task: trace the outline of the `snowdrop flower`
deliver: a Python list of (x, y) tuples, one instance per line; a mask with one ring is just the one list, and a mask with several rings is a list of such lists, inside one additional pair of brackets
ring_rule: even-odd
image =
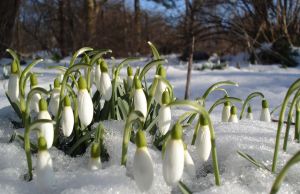
[(169, 186), (173, 186), (177, 184), (181, 177), (183, 173), (184, 165), (184, 148), (182, 140), (182, 126), (178, 123), (177, 123), (173, 126), (171, 134), (171, 139), (169, 139), (166, 145), (166, 147), (163, 159), (163, 176), (165, 181)]
[(134, 108), (136, 111), (140, 111), (143, 115), (145, 119), (147, 115), (147, 102), (146, 97), (142, 88), (142, 85), (138, 77), (135, 77), (134, 80), (135, 89), (134, 96)]
[(148, 151), (147, 147), (147, 143), (145, 135), (143, 131), (139, 130), (136, 134), (136, 144), (137, 148), (134, 156), (133, 169), (133, 175), (136, 183), (138, 187), (142, 192), (150, 189), (152, 185), (154, 175), (153, 164), (152, 159)]
[(101, 81), (100, 83), (101, 75), (100, 63), (97, 63), (95, 70), (95, 84), (98, 91), (100, 92), (100, 87)]
[(66, 96), (64, 99), (64, 105), (62, 113), (61, 121), (62, 131), (65, 137), (69, 137), (71, 134), (73, 130), (74, 124), (74, 116), (73, 111), (71, 106), (71, 102), (69, 96)]
[(9, 97), (12, 102), (17, 102), (19, 98), (19, 75), (18, 70), (17, 63), (13, 61), (11, 65), (11, 72), (8, 83), (8, 89), (7, 93)]
[(200, 126), (201, 126), (197, 135), (196, 141), (196, 145), (199, 155), (200, 160), (203, 161), (207, 161), (210, 155), (211, 149), (211, 136), (209, 128), (207, 119), (202, 115), (200, 115)]
[(263, 99), (262, 102), (262, 108), (260, 116), (260, 120), (263, 121), (267, 122), (271, 122), (271, 116), (270, 114), (268, 101), (265, 99)]
[(187, 145), (185, 143), (184, 146), (184, 168), (187, 173), (191, 176), (194, 177), (196, 174), (195, 166), (192, 158), (187, 149)]
[(253, 120), (253, 116), (251, 107), (249, 104), (247, 111), (247, 113), (246, 118), (250, 120)]
[[(41, 98), (41, 95), (39, 93), (35, 93), (32, 97), (31, 99), (30, 106), (30, 111), (32, 111), (36, 113), (40, 112), (39, 111), (39, 102)], [(35, 88), (37, 86), (38, 82), (35, 74), (32, 74), (30, 77), (30, 85), (31, 89)]]
[(230, 115), (230, 102), (226, 101), (228, 102), (225, 102), (223, 107), (222, 114), (222, 122), (228, 122)]
[(100, 155), (100, 144), (98, 143), (93, 143), (91, 147), (91, 156), (88, 164), (88, 168), (91, 170), (97, 170), (102, 168), (101, 160)]
[(171, 123), (171, 110), (169, 106), (168, 105), (170, 102), (170, 98), (169, 93), (167, 90), (163, 92), (162, 99), (162, 104), (159, 110), (158, 117), (158, 127), (161, 134), (164, 135), (167, 133), (170, 127)]
[(85, 79), (81, 76), (78, 81), (78, 83), (79, 89), (77, 98), (78, 100), (78, 114), (81, 124), (85, 125), (83, 126), (87, 126), (92, 122), (93, 116), (93, 103), (90, 95), (88, 91), (87, 90), (87, 84)]
[(54, 175), (52, 161), (51, 157), (47, 149), (47, 142), (45, 138), (43, 137), (39, 137), (38, 142), (38, 147), (37, 162), (37, 166), (36, 170), (37, 172), (37, 181), (38, 187), (42, 190), (48, 190), (53, 185), (54, 181)]
[[(54, 131), (53, 124), (51, 123), (42, 123), (40, 126), (40, 136), (44, 137), (47, 143), (47, 149), (51, 148), (53, 143), (54, 135)], [(38, 119), (46, 119), (51, 120), (51, 117), (48, 111), (47, 110), (47, 104), (46, 100), (42, 98), (39, 102), (39, 108), (40, 112), (38, 114)]]
[(128, 66), (127, 69), (127, 83), (129, 88), (133, 87), (132, 86), (133, 80), (134, 79), (132, 67), (130, 66)]
[[(159, 78), (157, 85), (155, 93), (155, 101), (160, 104), (162, 104), (162, 96), (163, 92), (167, 89), (167, 85), (160, 79)], [(157, 73), (157, 75), (162, 76), (160, 77), (166, 78), (166, 71), (164, 67), (163, 66), (159, 66)]]
[(238, 109), (234, 106), (232, 106), (230, 112), (231, 114), (230, 115), (229, 122), (238, 123), (237, 110)]
[(101, 70), (100, 87), (100, 92), (105, 100), (108, 101), (110, 100), (112, 93), (112, 86), (109, 74), (108, 73), (108, 68), (106, 62), (102, 61), (100, 65)]
[(54, 116), (56, 116), (58, 111), (60, 100), (60, 83), (58, 78), (57, 77), (54, 81), (54, 88), (51, 93), (49, 104), (49, 109), (50, 113)]

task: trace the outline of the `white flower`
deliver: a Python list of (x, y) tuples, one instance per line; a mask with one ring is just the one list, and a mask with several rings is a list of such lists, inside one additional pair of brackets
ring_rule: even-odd
[(100, 64), (98, 64), (96, 65), (95, 74), (95, 84), (98, 91), (100, 92), (101, 79), (101, 75)]
[(103, 168), (102, 167), (102, 165), (100, 157), (96, 157), (96, 158), (91, 157), (89, 160), (88, 167), (88, 169), (93, 170), (91, 171), (96, 170)]
[(230, 117), (228, 122), (238, 123), (237, 110), (238, 109), (234, 106), (232, 106), (230, 112), (231, 112)]
[(127, 83), (129, 88), (131, 88), (133, 83), (134, 76), (127, 76)]
[[(156, 87), (155, 94), (155, 101), (160, 104), (162, 104), (162, 96), (163, 92), (167, 89), (167, 85), (160, 79), (159, 79)], [(163, 78), (167, 77), (166, 76), (166, 71), (163, 66), (159, 66), (157, 71), (157, 75), (162, 77)]]
[(168, 132), (169, 129), (171, 124), (171, 110), (169, 106), (162, 105), (159, 110), (158, 119), (158, 127), (161, 134), (164, 135)]
[(143, 90), (141, 84), (140, 80), (136, 77), (137, 78), (134, 78), (135, 85), (134, 100), (134, 108), (136, 111), (140, 111), (143, 115), (145, 119), (147, 115), (147, 100)]
[(222, 122), (228, 122), (230, 115), (230, 105), (228, 104), (224, 104), (222, 112)]
[(160, 104), (162, 104), (162, 96), (163, 92), (167, 89), (167, 85), (161, 80), (158, 80), (158, 82), (155, 93), (155, 101)]
[[(51, 148), (53, 143), (54, 135), (54, 131), (53, 124), (51, 123), (42, 123), (40, 126), (41, 136), (42, 136), (46, 139), (47, 143), (47, 149)], [(48, 111), (46, 110), (42, 110), (38, 113), (38, 119), (46, 119), (51, 120), (51, 117)], [(41, 107), (39, 108), (41, 109)]]
[(102, 168), (101, 160), (100, 155), (100, 143), (94, 142), (91, 147), (91, 156), (88, 164), (88, 168), (91, 170), (97, 170)]
[(181, 177), (183, 173), (184, 167), (184, 148), (183, 143), (181, 139), (182, 135), (182, 127), (177, 122), (172, 129), (171, 139), (167, 142), (165, 151), (163, 159), (163, 176), (165, 181), (168, 185), (173, 186), (177, 184)]
[(74, 116), (70, 101), (69, 97), (67, 95), (64, 100), (64, 107), (62, 112), (61, 123), (62, 129), (64, 136), (69, 137), (71, 134), (73, 130), (74, 124)]
[(250, 120), (253, 120), (253, 116), (252, 112), (248, 113), (250, 112), (247, 112), (246, 118)]
[(184, 166), (185, 166), (184, 168), (189, 175), (194, 177), (196, 174), (195, 166), (192, 158), (189, 153), (187, 149), (185, 149), (184, 152)]
[(54, 88), (52, 91), (50, 98), (49, 105), (49, 111), (53, 116), (57, 116), (56, 115), (58, 111), (60, 100), (60, 89), (58, 88)]
[(8, 85), (8, 89), (7, 93), (9, 97), (12, 102), (17, 102), (19, 98), (19, 75), (17, 74), (12, 73), (9, 78)]
[(261, 121), (270, 122), (271, 122), (271, 118), (269, 108), (262, 108), (260, 118)]
[(86, 88), (86, 82), (84, 78), (82, 77), (80, 77), (78, 82), (79, 88), (77, 99), (78, 99), (78, 114), (81, 124), (85, 125), (83, 126), (87, 126), (92, 122), (93, 116), (93, 103), (91, 97)]
[[(37, 181), (38, 187), (42, 190), (47, 190), (53, 186), (54, 180), (54, 175), (52, 161), (51, 157), (49, 153), (46, 148), (46, 145), (44, 144), (41, 150), (40, 145), (39, 146), (39, 150), (37, 156), (37, 166), (36, 170), (37, 174)], [(40, 137), (39, 140), (40, 142)]]
[(211, 149), (211, 136), (209, 128), (207, 124), (206, 122), (203, 126), (202, 124), (197, 135), (196, 141), (196, 145), (199, 155), (200, 160), (203, 161), (207, 161), (210, 155)]
[(100, 87), (100, 92), (105, 100), (108, 101), (109, 101), (112, 95), (112, 86), (109, 74), (106, 72), (102, 72), (101, 76)]
[(261, 121), (270, 122), (271, 122), (271, 116), (270, 114), (268, 101), (265, 99), (263, 99), (262, 102), (262, 108), (260, 118)]
[(135, 181), (137, 185), (141, 191), (146, 191), (150, 189), (152, 185), (154, 175), (153, 164), (152, 159), (148, 151), (147, 146), (146, 138), (143, 131), (139, 130), (137, 133), (136, 138), (136, 142), (137, 148), (134, 156), (133, 169), (133, 174)]
[(39, 93), (35, 93), (32, 97), (31, 99), (30, 106), (30, 110), (35, 112), (38, 113), (39, 111), (39, 100), (41, 99), (41, 95)]

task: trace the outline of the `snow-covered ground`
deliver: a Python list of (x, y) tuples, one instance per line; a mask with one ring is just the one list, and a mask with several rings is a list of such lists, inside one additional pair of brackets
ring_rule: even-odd
[[(34, 170), (34, 180), (30, 182), (23, 181), (23, 176), (27, 170), (25, 154), (21, 145), (16, 142), (8, 143), (13, 130), (10, 120), (17, 119), (5, 96), (4, 89), (0, 91), (0, 193), (62, 193), (66, 194), (85, 193), (140, 193), (133, 179), (132, 170), (133, 157), (136, 146), (130, 143), (127, 169), (120, 165), (122, 133), (124, 123), (117, 121), (103, 122), (108, 131), (105, 141), (110, 157), (110, 161), (103, 164), (103, 170), (90, 172), (86, 167), (89, 155), (89, 151), (82, 157), (71, 158), (55, 148), (50, 148), (55, 174), (55, 185), (50, 191), (41, 191), (38, 187)], [(257, 168), (237, 154), (238, 150), (249, 154), (269, 167), (271, 167), (277, 123), (267, 123), (256, 120), (252, 121), (244, 120), (237, 124), (220, 122), (220, 114), (221, 106), (213, 111), (212, 117), (216, 133), (216, 140), (222, 185), (218, 187), (214, 185), (214, 178), (211, 158), (205, 163), (200, 163), (194, 146), (187, 146), (195, 163), (197, 172), (194, 178), (185, 173), (182, 180), (193, 192), (202, 193), (229, 193), (233, 194), (250, 193), (268, 193), (275, 178), (270, 172)], [(231, 80), (239, 83), (239, 87), (226, 87), (230, 95), (244, 100), (249, 93), (256, 91), (262, 92), (269, 101), (271, 109), (280, 104), (290, 84), (300, 77), (300, 69), (296, 68), (283, 69), (276, 66), (264, 66), (260, 65), (252, 66), (244, 66), (240, 69), (235, 68), (233, 64), (224, 70), (192, 71), (190, 94), (191, 99), (201, 96), (208, 87), (217, 81)], [(173, 84), (176, 98), (182, 99), (184, 95), (186, 76), (186, 64), (178, 62), (174, 56), (170, 56), (167, 66), (167, 79)], [(162, 174), (162, 160), (160, 152), (149, 145), (152, 158), (155, 164), (154, 169), (155, 176), (153, 185), (149, 193), (179, 193), (178, 188), (170, 188), (165, 184)], [(280, 193), (300, 193), (300, 164), (292, 168), (281, 188)], [(41, 85), (48, 88), (57, 72), (44, 67), (55, 64), (50, 60), (46, 60), (43, 64), (32, 70), (40, 73), (38, 79)], [(284, 153), (280, 151), (277, 169), (281, 169), (288, 159), (300, 148), (299, 144), (292, 142), (291, 135), (288, 147), (288, 151)], [(256, 99), (251, 103), (255, 119), (259, 118), (261, 101)], [(224, 95), (220, 92), (215, 92), (208, 97), (207, 108), (217, 99)], [(191, 143), (193, 128), (185, 130), (185, 143)], [(171, 111), (174, 116), (173, 120), (181, 114), (183, 110), (175, 109)], [(150, 71), (148, 81), (152, 80), (155, 71)], [(69, 62), (69, 57), (60, 63), (64, 64)], [(36, 159), (34, 154), (33, 159), (33, 166), (35, 167)], [(6, 80), (1, 80), (0, 85), (5, 85)], [(126, 73), (125, 68), (121, 73), (123, 77)], [(134, 63), (134, 67), (145, 63)]]

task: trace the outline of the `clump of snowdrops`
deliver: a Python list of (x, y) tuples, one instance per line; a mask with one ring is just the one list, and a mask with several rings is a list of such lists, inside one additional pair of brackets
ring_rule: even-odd
[[(179, 100), (174, 96), (173, 87), (167, 79), (167, 74), (164, 64), (168, 62), (161, 58), (153, 44), (148, 42), (153, 54), (153, 59), (141, 68), (131, 68), (130, 63), (134, 61), (139, 61), (139, 58), (128, 58), (110, 68), (104, 57), (112, 50), (97, 50), (87, 47), (82, 48), (75, 52), (67, 66), (50, 66), (60, 72), (54, 80), (49, 90), (39, 86), (37, 74), (31, 71), (34, 66), (43, 61), (42, 59), (35, 60), (22, 70), (16, 53), (12, 50), (7, 50), (13, 58), (8, 85), (7, 97), (21, 121), (18, 125), (25, 128), (24, 134), (15, 134), (14, 138), (18, 138), (24, 142), (24, 149), (26, 154), (28, 169), (25, 179), (29, 181), (33, 179), (33, 170), (31, 154), (37, 152), (37, 177), (41, 186), (46, 188), (53, 182), (53, 163), (48, 150), (55, 147), (72, 156), (82, 155), (90, 146), (90, 159), (87, 166), (91, 170), (97, 170), (102, 168), (101, 163), (110, 159), (104, 143), (105, 135), (105, 128), (100, 122), (106, 120), (121, 120), (126, 123), (123, 132), (122, 153), (120, 164), (126, 166), (128, 145), (130, 141), (137, 145), (133, 163), (133, 176), (140, 190), (145, 192), (151, 188), (154, 176), (153, 171), (153, 161), (148, 150), (148, 146), (155, 147), (161, 151), (163, 162), (163, 176), (167, 184), (171, 186), (178, 186), (184, 192), (191, 192), (183, 182), (182, 175), (185, 168), (190, 176), (196, 175), (194, 161), (187, 149), (189, 144), (196, 145), (197, 152), (201, 161), (207, 161), (211, 154), (216, 185), (221, 185), (214, 128), (209, 114), (219, 105), (225, 104), (221, 116), (223, 122), (238, 122), (237, 109), (234, 103), (243, 103), (240, 119), (242, 119), (245, 107), (248, 106), (248, 114), (252, 113), (249, 101), (257, 96), (263, 97), (261, 120), (269, 121), (270, 117), (268, 109), (268, 104), (261, 93), (255, 92), (249, 95), (244, 103), (241, 99), (229, 96), (223, 86), (239, 86), (233, 81), (222, 81), (214, 84), (206, 90), (202, 96), (194, 100)], [(210, 94), (216, 91), (224, 92), (225, 96), (215, 101), (210, 108), (206, 108), (206, 100)], [(177, 118), (172, 117), (172, 107), (180, 107), (189, 109)], [(192, 142), (187, 142), (183, 137), (184, 130), (192, 127), (194, 130)], [(155, 69), (155, 75), (151, 82), (146, 82), (147, 74), (150, 69)], [(120, 78), (120, 72), (122, 68), (127, 68), (127, 77)], [(31, 135), (32, 131), (37, 134), (38, 139), (33, 139)], [(152, 136), (153, 142), (147, 142), (147, 136)], [(254, 117), (249, 114), (247, 118), (251, 119)], [(92, 91), (94, 85), (97, 91)], [(28, 91), (27, 84), (31, 84)]]

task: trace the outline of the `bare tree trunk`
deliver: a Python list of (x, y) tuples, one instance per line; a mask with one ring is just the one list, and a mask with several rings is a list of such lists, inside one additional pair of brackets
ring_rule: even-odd
[(65, 57), (67, 54), (65, 39), (65, 18), (64, 9), (65, 5), (64, 0), (59, 0), (59, 9), (58, 11), (60, 28), (59, 35), (59, 48), (60, 46), (61, 57)]
[(96, 32), (97, 16), (98, 13), (100, 9), (100, 3), (95, 0), (86, 0), (87, 12), (87, 20), (86, 24), (87, 30), (87, 42), (90, 43), (92, 42), (95, 37)]
[(136, 38), (135, 36), (136, 43), (135, 44), (137, 48), (137, 51), (140, 52), (141, 50), (141, 17), (140, 4), (140, 0), (134, 0), (134, 17), (135, 33)]
[(6, 1), (2, 0), (4, 1), (0, 1), (0, 49), (0, 58), (5, 52), (6, 48), (9, 48), (11, 45), (13, 38), (13, 34), (15, 22), (16, 18), (17, 18), (18, 12), (20, 5), (20, 0), (12, 0)]
[(190, 85), (191, 73), (193, 61), (194, 46), (195, 42), (195, 38), (193, 35), (192, 40), (192, 42), (190, 52), (191, 50), (189, 57), (188, 67), (187, 76), (185, 91), (185, 99), (188, 99), (189, 97), (190, 92), (189, 89)]

